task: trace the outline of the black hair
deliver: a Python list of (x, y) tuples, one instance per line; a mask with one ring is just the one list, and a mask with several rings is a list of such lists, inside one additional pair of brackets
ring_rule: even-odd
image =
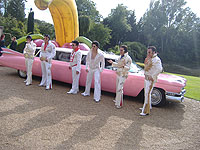
[(148, 49), (151, 49), (152, 51), (153, 52), (157, 52), (157, 50), (155, 46), (148, 46), (147, 50)]
[(32, 42), (32, 38), (29, 34), (26, 38), (26, 39), (30, 39)]
[(50, 41), (50, 35), (46, 34), (45, 33), (44, 37), (48, 37)]
[(100, 43), (97, 41), (93, 41), (92, 44), (93, 46), (93, 44), (97, 46), (99, 48), (100, 47)]
[(122, 45), (119, 47), (123, 48), (125, 53), (129, 52), (128, 51), (128, 47), (126, 45)]
[(76, 46), (80, 45), (79, 44), (79, 42), (75, 40), (71, 42), (77, 45)]

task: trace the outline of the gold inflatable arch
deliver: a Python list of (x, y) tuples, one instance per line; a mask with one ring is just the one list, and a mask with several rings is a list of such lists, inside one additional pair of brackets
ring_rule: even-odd
[(34, 0), (35, 4), (40, 10), (44, 10), (48, 8), (49, 8), (51, 14), (53, 19), (55, 30), (56, 37), (56, 41), (62, 46), (64, 43), (68, 43), (77, 38), (78, 36), (79, 38), (79, 32), (78, 17), (77, 8), (75, 0)]

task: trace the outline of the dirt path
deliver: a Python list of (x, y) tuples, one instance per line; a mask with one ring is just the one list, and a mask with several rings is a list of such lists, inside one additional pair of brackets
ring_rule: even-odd
[[(162, 108), (153, 108), (151, 115), (147, 117), (139, 116), (140, 110), (142, 103), (130, 97), (125, 97), (124, 108), (115, 110), (113, 101), (114, 94), (103, 92), (102, 100), (98, 104), (93, 101), (91, 97), (82, 97), (80, 93), (77, 95), (69, 95), (66, 93), (69, 89), (71, 85), (53, 81), (53, 90), (46, 91), (43, 87), (38, 87), (40, 78), (34, 77), (33, 81), (33, 85), (26, 87), (23, 79), (19, 78), (15, 70), (7, 68), (0, 67), (0, 150), (45, 150), (50, 149), (67, 150), (71, 149), (86, 150), (102, 150), (106, 149), (127, 150), (196, 150), (200, 148), (200, 103), (194, 100), (186, 99), (184, 103), (179, 104), (175, 103), (171, 103)], [(81, 87), (81, 92), (84, 90)]]

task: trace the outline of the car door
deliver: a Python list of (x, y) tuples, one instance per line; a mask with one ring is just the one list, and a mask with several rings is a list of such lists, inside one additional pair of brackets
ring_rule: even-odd
[(52, 60), (52, 77), (55, 81), (56, 80), (68, 83), (72, 83), (72, 72), (70, 68), (69, 70), (69, 64), (70, 56), (71, 52), (57, 51), (56, 50), (56, 54), (55, 59)]
[(105, 68), (101, 74), (101, 87), (103, 91), (106, 91), (115, 93), (116, 91), (116, 77), (117, 77), (116, 73), (115, 68), (111, 67), (113, 66), (106, 61), (109, 59), (105, 58)]

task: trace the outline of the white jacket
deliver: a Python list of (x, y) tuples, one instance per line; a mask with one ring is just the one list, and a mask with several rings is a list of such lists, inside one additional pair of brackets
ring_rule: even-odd
[(52, 62), (51, 61), (55, 56), (56, 54), (55, 45), (49, 41), (49, 42), (47, 46), (45, 51), (44, 48), (45, 43), (42, 44), (41, 48), (40, 57), (42, 57), (47, 58), (48, 62)]
[(94, 60), (92, 60), (91, 56), (92, 58), (92, 50), (90, 50), (87, 55), (86, 62), (86, 69), (89, 69), (87, 68), (92, 69), (99, 69), (100, 71), (101, 72), (102, 72), (105, 66), (105, 60), (103, 55), (101, 51), (99, 49), (96, 56)]
[(147, 61), (145, 65), (144, 70), (145, 71), (144, 74), (152, 77), (155, 82), (157, 79), (157, 75), (158, 77), (159, 73), (161, 73), (163, 69), (162, 64), (160, 58), (156, 55), (158, 54), (154, 54), (152, 58)]
[(117, 73), (119, 76), (123, 76), (127, 78), (128, 76), (128, 72), (130, 69), (131, 63), (132, 65), (132, 60), (130, 56), (129, 57), (128, 53), (129, 52), (125, 53), (123, 57), (120, 56), (117, 61), (118, 62), (113, 62), (112, 65), (113, 67), (117, 67)]
[(35, 52), (36, 48), (36, 44), (32, 41), (30, 43), (26, 43), (26, 45), (24, 49), (23, 53), (26, 59), (27, 58), (33, 59), (34, 57)]
[(70, 66), (72, 67), (76, 66), (76, 71), (80, 72), (81, 70), (81, 64), (82, 54), (79, 48), (77, 51), (74, 51), (74, 49), (71, 53), (70, 58)]

